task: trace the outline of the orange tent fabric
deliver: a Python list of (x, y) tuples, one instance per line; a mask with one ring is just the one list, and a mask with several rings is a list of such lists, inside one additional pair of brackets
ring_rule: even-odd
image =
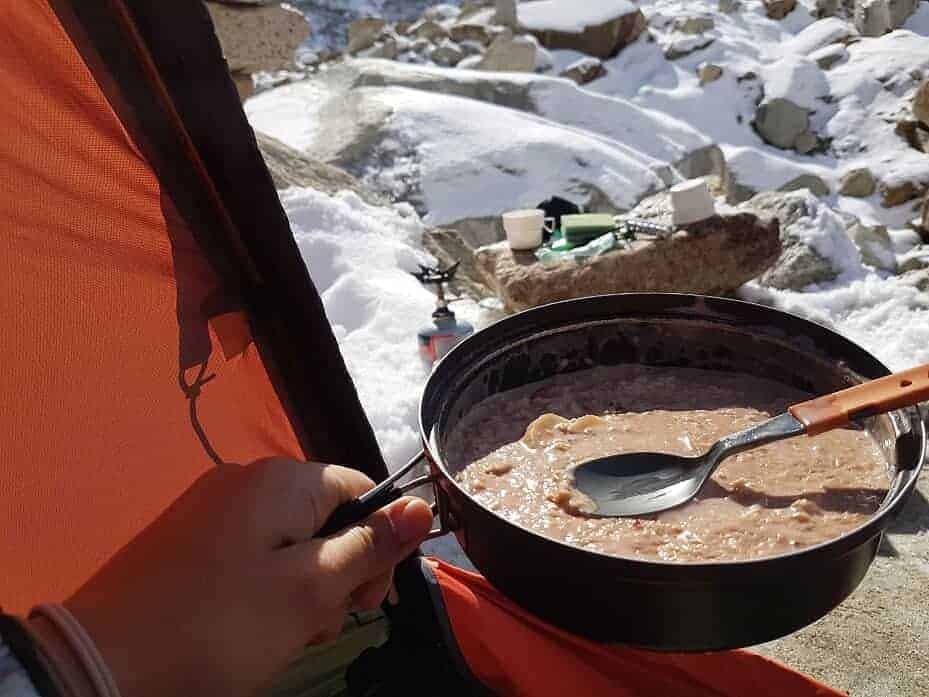
[(734, 651), (700, 654), (667, 654), (599, 644), (562, 631), (525, 612), (504, 597), (479, 575), (433, 560), (434, 571), (457, 644), (473, 676), (497, 694), (519, 697), (559, 697), (575, 694), (621, 697), (842, 697), (846, 695), (800, 674), (777, 662), (746, 651)]
[(23, 611), (36, 601), (62, 599), (151, 520), (218, 457), (239, 463), (270, 455), (304, 456), (240, 311), (207, 316), (203, 308), (223, 290), (194, 239), (48, 3), (43, 0), (20, 0), (9, 5), (0, 43), (0, 92), (7, 96), (0, 117), (0, 279), (4, 324), (0, 339), (0, 395), (4, 413), (0, 425), (0, 561), (0, 600), (9, 611)]

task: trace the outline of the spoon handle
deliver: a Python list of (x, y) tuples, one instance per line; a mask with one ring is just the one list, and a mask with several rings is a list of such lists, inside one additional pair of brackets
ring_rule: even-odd
[(852, 418), (883, 413), (929, 400), (929, 363), (920, 366), (791, 406), (788, 411), (804, 425), (808, 435), (815, 435), (847, 425)]

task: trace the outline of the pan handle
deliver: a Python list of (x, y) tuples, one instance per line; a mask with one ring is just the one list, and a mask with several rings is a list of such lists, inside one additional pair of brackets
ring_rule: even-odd
[[(314, 538), (328, 537), (345, 528), (363, 521), (373, 513), (398, 499), (407, 492), (425, 484), (435, 482), (435, 475), (424, 475), (402, 485), (395, 484), (399, 480), (425, 459), (425, 451), (420, 451), (415, 457), (382, 482), (364, 494), (337, 507), (318, 531), (314, 534)], [(440, 520), (440, 528), (431, 531), (427, 539), (432, 539), (446, 534), (448, 530)], [(438, 514), (437, 506), (433, 504), (433, 513)]]

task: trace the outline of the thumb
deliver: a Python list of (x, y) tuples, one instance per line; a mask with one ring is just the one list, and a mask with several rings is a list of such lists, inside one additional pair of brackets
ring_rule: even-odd
[(431, 529), (433, 518), (431, 508), (421, 499), (408, 497), (378, 511), (361, 524), (350, 527), (330, 537), (316, 543), (318, 547), (317, 562), (321, 572), (332, 575), (332, 581), (348, 595), (361, 585), (387, 572), (408, 555), (425, 539)]

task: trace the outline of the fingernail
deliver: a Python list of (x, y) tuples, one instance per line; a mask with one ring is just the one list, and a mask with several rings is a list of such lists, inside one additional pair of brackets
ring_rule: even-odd
[(398, 503), (389, 510), (390, 519), (398, 540), (402, 544), (424, 539), (431, 529), (433, 518), (431, 508), (421, 499), (412, 498), (407, 501), (402, 501)]

